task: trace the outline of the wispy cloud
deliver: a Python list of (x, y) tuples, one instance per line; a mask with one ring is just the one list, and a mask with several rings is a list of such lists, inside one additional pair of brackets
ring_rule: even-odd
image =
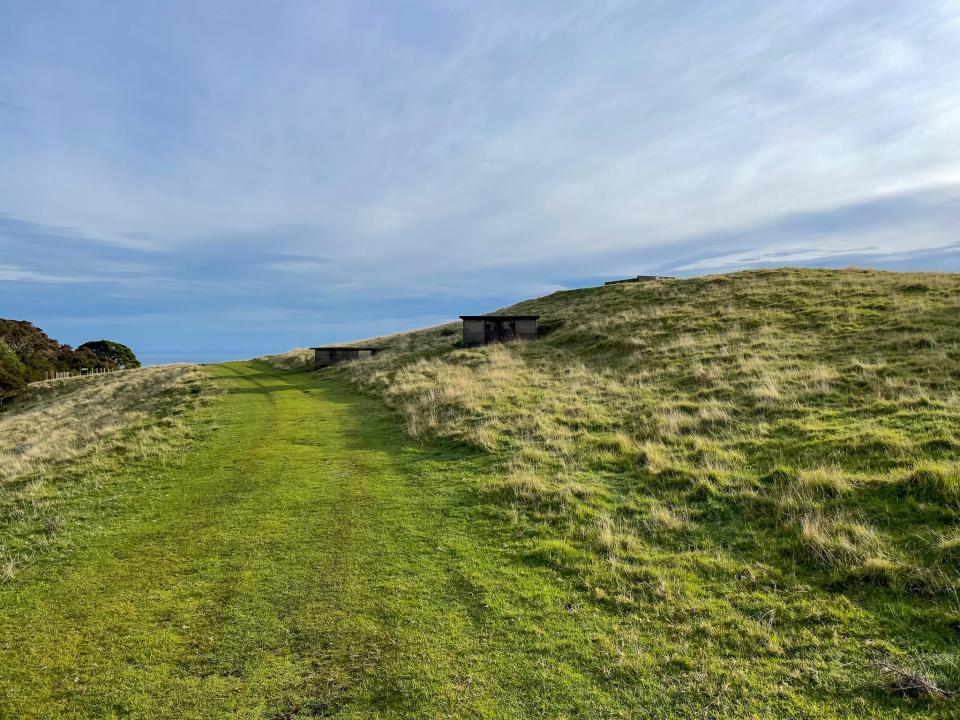
[(0, 264), (0, 281), (8, 282), (54, 284), (58, 284), (84, 282), (83, 278), (60, 275), (25, 268), (13, 265), (4, 264)]
[(316, 273), (326, 268), (328, 263), (322, 262), (302, 260), (296, 261), (285, 261), (269, 263), (266, 267), (270, 269), (283, 272), (302, 273)]
[[(954, 242), (958, 219), (948, 206), (960, 188), (960, 11), (956, 2), (888, 0), (786, 3), (590, 1), (389, 3), (293, 0), (272, 4), (176, 1), (162, 4), (125, 4), (106, 15), (72, 4), (6, 4), (0, 11), (0, 196), (0, 279), (40, 283), (39, 277), (77, 278), (70, 301), (78, 314), (127, 307), (150, 343), (173, 306), (184, 314), (163, 333), (175, 338), (188, 325), (205, 322), (211, 339), (233, 315), (201, 316), (196, 307), (248, 309), (267, 302), (279, 316), (307, 315), (329, 323), (353, 316), (358, 336), (386, 318), (445, 317), (468, 305), (479, 309), (586, 278), (636, 270), (695, 272), (777, 262), (828, 262), (879, 257), (934, 268), (931, 253)], [(55, 304), (50, 292), (4, 301), (38, 320)], [(297, 338), (263, 335), (263, 347)]]

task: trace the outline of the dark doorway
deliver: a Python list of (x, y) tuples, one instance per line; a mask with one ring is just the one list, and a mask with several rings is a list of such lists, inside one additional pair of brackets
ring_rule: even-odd
[(484, 325), (484, 343), (501, 342), (511, 341), (516, 339), (516, 324), (515, 320), (486, 319)]

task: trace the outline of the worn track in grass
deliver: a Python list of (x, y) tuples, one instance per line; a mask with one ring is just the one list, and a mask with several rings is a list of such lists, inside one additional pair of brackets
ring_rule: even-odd
[(550, 657), (553, 648), (563, 646), (567, 610), (541, 568), (506, 561), (506, 539), (473, 499), (477, 480), (486, 472), (483, 460), (456, 448), (413, 448), (381, 405), (306, 374), (281, 373), (256, 364), (235, 363), (210, 368), (227, 393), (204, 411), (217, 427), (177, 468), (159, 468), (138, 505), (78, 532), (66, 557), (26, 569), (0, 592), (0, 717), (358, 717), (533, 716), (568, 711), (575, 715), (610, 714), (620, 705), (576, 667)]

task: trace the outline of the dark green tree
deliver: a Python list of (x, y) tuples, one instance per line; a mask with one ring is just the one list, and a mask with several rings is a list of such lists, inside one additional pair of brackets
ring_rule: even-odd
[(20, 321), (0, 318), (0, 338), (17, 356), (26, 368), (28, 381), (43, 380), (47, 372), (63, 369), (58, 364), (58, 356), (65, 347), (28, 321)]
[(16, 395), (27, 384), (27, 369), (5, 341), (0, 338), (0, 398)]
[(127, 369), (141, 367), (140, 363), (133, 352), (128, 346), (109, 340), (88, 341), (77, 348), (76, 353), (87, 351), (92, 352), (102, 362), (117, 368)]

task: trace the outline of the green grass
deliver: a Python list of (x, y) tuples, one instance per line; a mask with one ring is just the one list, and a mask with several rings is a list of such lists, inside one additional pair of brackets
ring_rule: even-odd
[(256, 364), (232, 364), (210, 368), (224, 394), (192, 419), (206, 437), (176, 464), (141, 460), (113, 479), (114, 485), (143, 479), (137, 504), (114, 505), (106, 514), (96, 492), (75, 500), (97, 518), (74, 532), (70, 553), (22, 569), (0, 592), (0, 717), (254, 717), (627, 717), (632, 706), (693, 709), (704, 704), (702, 697), (654, 698), (655, 676), (639, 682), (623, 659), (640, 650), (619, 645), (636, 623), (607, 613), (531, 556), (475, 490), (489, 478), (490, 460), (458, 446), (412, 446), (382, 405), (307, 374), (284, 374)]
[(377, 340), (388, 349), (371, 361), (325, 371), (382, 398), (402, 415), (412, 436), (456, 439), (486, 451), (498, 463), (499, 477), (484, 489), (500, 503), (501, 517), (525, 537), (531, 553), (615, 614), (645, 619), (644, 643), (682, 659), (692, 676), (729, 687), (731, 693), (788, 693), (810, 714), (832, 714), (856, 700), (875, 704), (870, 713), (905, 712), (910, 705), (889, 697), (889, 677), (871, 677), (869, 669), (891, 662), (923, 668), (941, 687), (960, 689), (960, 582), (952, 543), (960, 526), (957, 463), (960, 446), (960, 275), (790, 269), (566, 291), (514, 306), (509, 311), (540, 314), (545, 336), (536, 342), (460, 350), (454, 324)]
[[(15, 577), (18, 571), (46, 555), (68, 548), (74, 526), (93, 521), (111, 505), (139, 501), (140, 489), (149, 479), (129, 475), (123, 483), (113, 482), (125, 465), (149, 458), (163, 465), (177, 458), (187, 448), (195, 429), (183, 421), (187, 413), (210, 397), (204, 374), (197, 366), (175, 365), (42, 382), (31, 385), (10, 409), (0, 415), (0, 583)], [(91, 513), (87, 501), (95, 496), (102, 507)]]
[[(957, 487), (960, 440), (960, 278), (952, 275), (784, 270), (563, 292), (514, 308), (542, 314), (545, 335), (536, 342), (463, 350), (451, 325), (381, 339), (387, 350), (371, 360), (308, 374), (247, 362), (211, 367), (211, 402), (182, 416), (189, 452), (133, 454), (102, 479), (64, 497), (60, 551), (41, 553), (0, 585), (0, 717), (428, 717), (549, 718), (716, 717), (956, 717), (960, 680), (960, 508)], [(272, 359), (286, 368), (300, 368), (303, 352)], [(13, 524), (28, 539), (45, 528)], [(73, 458), (77, 477), (92, 458)]]

